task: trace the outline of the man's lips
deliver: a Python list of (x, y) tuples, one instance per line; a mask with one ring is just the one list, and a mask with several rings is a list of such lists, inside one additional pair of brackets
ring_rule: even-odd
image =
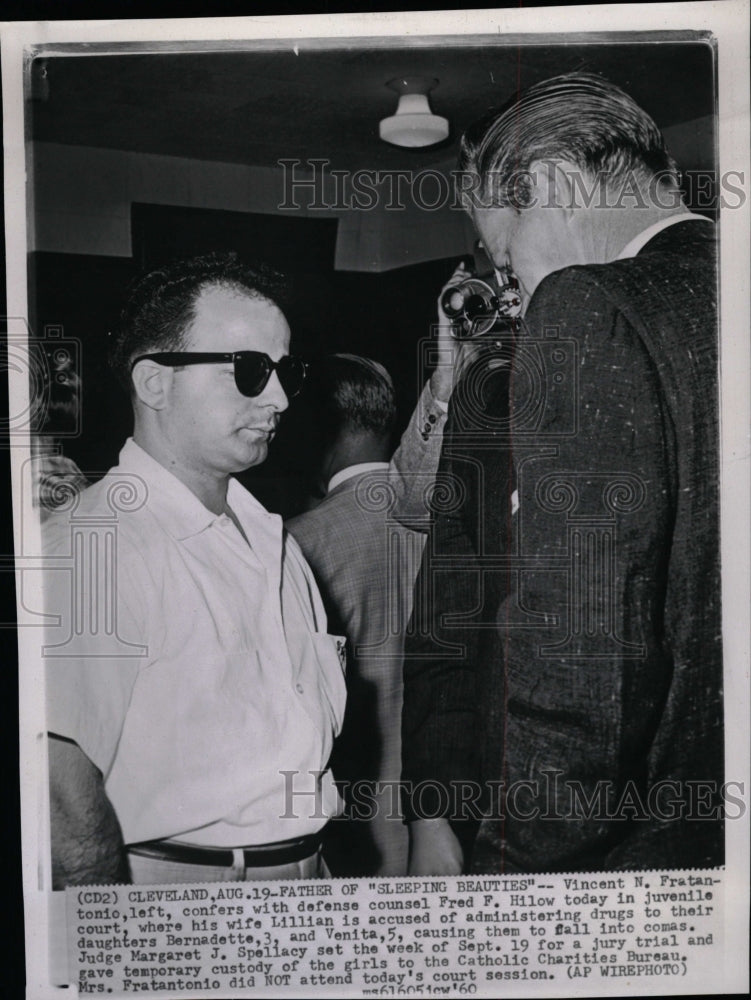
[(261, 426), (244, 426), (240, 429), (242, 430), (265, 435), (273, 435), (277, 429), (276, 425), (265, 425)]

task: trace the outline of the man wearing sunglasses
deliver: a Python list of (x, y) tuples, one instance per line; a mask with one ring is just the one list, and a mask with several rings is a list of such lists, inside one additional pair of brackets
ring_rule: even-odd
[[(305, 363), (289, 354), (290, 329), (278, 304), (285, 292), (277, 274), (247, 268), (233, 255), (213, 255), (177, 263), (145, 277), (130, 294), (115, 342), (114, 367), (129, 388), (134, 412), (134, 436), (123, 445), (118, 466), (80, 496), (74, 510), (49, 518), (45, 552), (50, 563), (67, 554), (78, 525), (116, 521), (110, 565), (115, 587), (108, 629), (95, 626), (88, 604), (83, 628), (72, 627), (78, 608), (70, 581), (83, 573), (48, 573), (47, 605), (61, 620), (46, 641), (57, 651), (47, 662), (54, 887), (124, 881), (143, 883), (320, 876), (326, 874), (320, 855), (321, 831), (341, 806), (327, 763), (344, 711), (343, 642), (328, 634), (319, 591), (295, 541), (284, 535), (279, 517), (269, 513), (231, 477), (264, 461), (282, 413), (304, 382)], [(80, 549), (92, 556), (96, 529), (91, 528)], [(90, 574), (83, 586), (83, 602), (95, 600)], [(116, 505), (122, 491), (130, 490), (132, 502)]]

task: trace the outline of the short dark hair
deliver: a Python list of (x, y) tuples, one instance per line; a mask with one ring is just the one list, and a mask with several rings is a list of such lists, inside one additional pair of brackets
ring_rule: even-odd
[(188, 329), (195, 318), (195, 303), (204, 289), (211, 287), (226, 288), (251, 297), (267, 300), (283, 310), (288, 297), (288, 285), (282, 274), (264, 265), (251, 265), (242, 260), (236, 252), (217, 252), (174, 261), (147, 274), (138, 280), (131, 289), (114, 332), (114, 343), (110, 358), (112, 368), (125, 389), (131, 389), (131, 361), (140, 354), (159, 351), (178, 351), (184, 349)]
[(366, 431), (382, 437), (391, 436), (396, 418), (395, 392), (391, 377), (383, 365), (371, 359), (355, 355), (341, 353), (320, 358), (311, 372), (310, 396), (316, 408), (325, 440), (330, 443), (343, 431)]
[(629, 95), (603, 77), (590, 73), (569, 73), (545, 80), (516, 95), (502, 107), (491, 111), (471, 126), (462, 137), (458, 165), (460, 172), (474, 173), (482, 178), (482, 204), (497, 206), (509, 205), (520, 208), (530, 203), (531, 193), (527, 172), (535, 160), (567, 159), (593, 178), (600, 177), (610, 184), (625, 181), (630, 175), (642, 179), (662, 176), (677, 185), (679, 177), (675, 162), (668, 152), (662, 135), (653, 120)]

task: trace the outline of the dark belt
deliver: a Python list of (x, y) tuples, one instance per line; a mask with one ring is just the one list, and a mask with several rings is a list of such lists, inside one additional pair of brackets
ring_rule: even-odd
[[(200, 865), (231, 867), (234, 862), (233, 851), (226, 849), (218, 849), (177, 843), (170, 841), (153, 841), (127, 845), (126, 850), (136, 855), (158, 860)], [(321, 833), (292, 840), (242, 848), (246, 868), (279, 866), (304, 860), (317, 852), (321, 844)]]

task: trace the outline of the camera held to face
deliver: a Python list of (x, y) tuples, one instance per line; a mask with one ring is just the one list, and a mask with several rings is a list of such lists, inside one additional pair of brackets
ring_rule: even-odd
[(451, 320), (453, 336), (457, 339), (468, 339), (483, 335), (497, 326), (500, 322), (514, 319), (521, 311), (522, 303), (518, 280), (509, 269), (496, 269), (480, 242), (475, 243), (473, 273), (454, 285), (449, 286), (442, 295), (441, 306), (446, 316)]

